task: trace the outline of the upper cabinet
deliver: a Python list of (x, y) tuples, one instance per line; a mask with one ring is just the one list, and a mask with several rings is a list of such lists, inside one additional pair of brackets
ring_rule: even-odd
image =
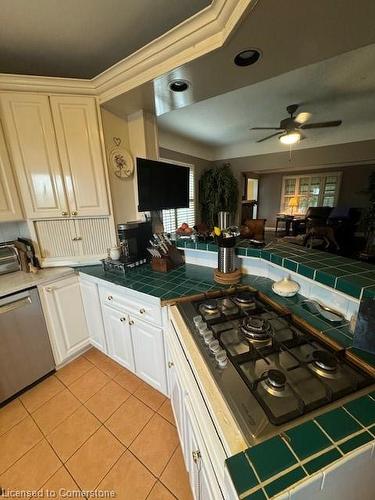
[(105, 168), (100, 137), (98, 118), (95, 97), (51, 96), (27, 93), (1, 93), (0, 98), (1, 108), (6, 136), (8, 141), (26, 212), (27, 217), (33, 219), (55, 217), (109, 215), (109, 207), (106, 186)]
[(2, 130), (0, 125), (0, 222), (20, 220), (23, 218), (22, 212), (14, 179), (4, 138)]
[(5, 131), (12, 156), (15, 170), (18, 180), (27, 217), (31, 218), (56, 217), (64, 215), (68, 212), (54, 130), (48, 96), (23, 93), (5, 93), (0, 96)]
[(91, 97), (59, 96), (51, 96), (50, 99), (58, 146), (69, 206), (71, 215), (88, 216), (105, 215), (109, 213), (103, 160), (99, 132), (99, 125), (95, 98)]

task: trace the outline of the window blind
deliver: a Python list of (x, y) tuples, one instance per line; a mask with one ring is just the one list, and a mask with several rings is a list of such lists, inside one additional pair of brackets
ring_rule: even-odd
[(194, 167), (189, 167), (189, 208), (171, 209), (162, 211), (164, 230), (169, 233), (175, 232), (183, 223), (187, 223), (192, 228), (195, 224), (195, 211), (194, 188)]

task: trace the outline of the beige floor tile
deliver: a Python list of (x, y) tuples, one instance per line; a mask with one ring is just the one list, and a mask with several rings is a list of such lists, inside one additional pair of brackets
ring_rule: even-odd
[(71, 384), (80, 377), (93, 367), (93, 364), (88, 361), (85, 357), (81, 356), (74, 360), (56, 372), (56, 377), (67, 386)]
[(133, 396), (130, 396), (110, 418), (106, 421), (105, 425), (125, 446), (129, 446), (141, 431), (154, 414), (152, 410), (139, 400)]
[(96, 364), (98, 361), (99, 360), (104, 360), (108, 357), (106, 355), (97, 349), (93, 347), (84, 353), (83, 352), (83, 356), (89, 360), (92, 363), (96, 365)]
[(158, 410), (158, 413), (168, 420), (171, 424), (175, 425), (175, 421), (173, 412), (170, 400), (168, 399), (167, 398)]
[(20, 399), (28, 411), (30, 412), (34, 411), (43, 404), (65, 388), (63, 384), (54, 376), (50, 376), (22, 395), (21, 394)]
[(186, 470), (181, 448), (178, 446), (162, 474), (160, 479), (169, 490), (180, 500), (193, 500), (188, 474)]
[(0, 477), (0, 483), (3, 488), (14, 490), (39, 490), (42, 486), (62, 465), (60, 461), (46, 440), (43, 440), (30, 450)]
[(101, 422), (105, 422), (115, 411), (131, 394), (113, 380), (104, 386), (104, 387), (88, 400), (85, 404), (89, 409)]
[(154, 486), (149, 495), (146, 500), (176, 500), (176, 498), (161, 482), (157, 481)]
[[(61, 467), (43, 486), (40, 491), (44, 491), (44, 496), (41, 498), (53, 498), (56, 500), (61, 500), (69, 498), (78, 498), (78, 496), (74, 497), (68, 497), (68, 492), (78, 492), (79, 488), (68, 472), (65, 467)], [(50, 492), (49, 495), (53, 494), (54, 496), (47, 497), (47, 491)]]
[(66, 463), (67, 468), (79, 486), (85, 490), (90, 490), (95, 488), (108, 472), (125, 450), (118, 440), (105, 428), (101, 427)]
[(23, 455), (40, 441), (42, 440), (43, 436), (35, 423), (29, 415), (0, 437), (0, 473), (4, 472), (9, 467)]
[(134, 441), (129, 448), (132, 453), (134, 453), (139, 460), (150, 469), (153, 474), (159, 477), (175, 450), (179, 442), (176, 429), (175, 427), (158, 414), (155, 414)]
[(75, 411), (81, 404), (76, 397), (74, 397), (68, 389), (65, 389), (57, 394), (34, 412), (32, 413), (32, 417), (45, 435), (48, 434)]
[(69, 388), (74, 395), (82, 402), (85, 402), (100, 390), (104, 385), (110, 381), (110, 380), (102, 371), (95, 367), (94, 367), (87, 372), (77, 380), (71, 384)]
[(143, 382), (136, 390), (133, 395), (135, 396), (143, 401), (147, 405), (156, 411), (158, 410), (167, 398), (162, 394), (158, 391), (149, 385)]
[(100, 426), (100, 422), (83, 406), (80, 406), (72, 415), (62, 422), (59, 426), (55, 428), (53, 432), (46, 437), (59, 457), (64, 462), (66, 462)]
[(122, 368), (121, 372), (115, 376), (114, 380), (118, 383), (130, 393), (134, 393), (140, 385), (142, 385), (143, 381), (135, 375), (126, 369)]
[(19, 422), (27, 416), (28, 416), (28, 412), (27, 412), (22, 404), (19, 399), (15, 399), (2, 408), (0, 410), (0, 436), (10, 429)]
[(116, 498), (134, 500), (144, 500), (151, 490), (156, 480), (154, 476), (148, 471), (146, 467), (142, 464), (128, 451), (126, 451), (100, 484), (97, 489), (109, 491), (113, 490), (116, 494)]
[(108, 377), (113, 378), (123, 370), (123, 367), (109, 357), (102, 355), (105, 357), (98, 357), (98, 359), (96, 359), (94, 363), (96, 367), (103, 371)]

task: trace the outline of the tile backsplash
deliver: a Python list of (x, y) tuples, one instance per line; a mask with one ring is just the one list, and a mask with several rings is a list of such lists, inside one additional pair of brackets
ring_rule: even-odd
[(30, 234), (28, 228), (27, 223), (23, 221), (19, 222), (6, 222), (0, 223), (0, 243), (7, 241), (14, 240), (19, 237), (30, 238)]

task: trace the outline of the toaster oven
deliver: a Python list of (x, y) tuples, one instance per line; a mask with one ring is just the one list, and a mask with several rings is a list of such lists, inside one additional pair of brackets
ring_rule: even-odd
[(13, 272), (20, 270), (20, 262), (17, 249), (12, 245), (2, 245), (0, 248), (0, 275)]

